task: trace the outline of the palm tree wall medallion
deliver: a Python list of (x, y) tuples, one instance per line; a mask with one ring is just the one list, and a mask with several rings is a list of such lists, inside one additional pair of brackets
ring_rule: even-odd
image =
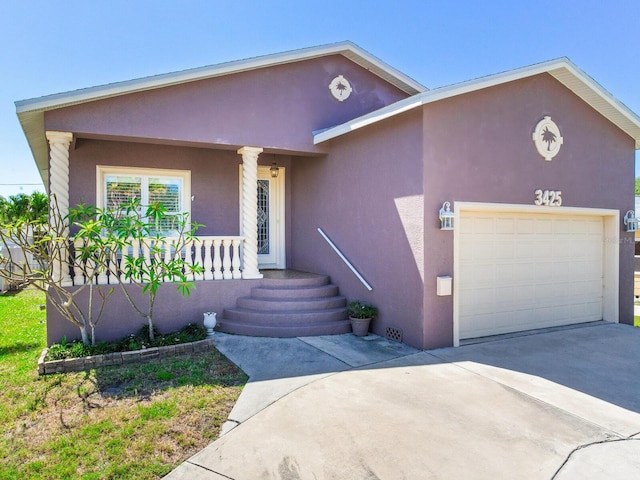
[(533, 136), (534, 143), (539, 154), (547, 161), (551, 161), (558, 153), (563, 142), (563, 138), (556, 123), (552, 120), (550, 116), (545, 116), (536, 126)]
[(342, 75), (339, 75), (330, 82), (329, 89), (335, 99), (341, 102), (345, 100), (349, 97), (352, 92), (352, 88), (349, 81)]

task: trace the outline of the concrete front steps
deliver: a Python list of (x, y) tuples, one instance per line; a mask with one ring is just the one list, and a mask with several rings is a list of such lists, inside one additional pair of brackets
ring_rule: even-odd
[(295, 275), (290, 278), (283, 277), (271, 278), (267, 277), (263, 285), (252, 289), (251, 296), (238, 298), (236, 307), (224, 310), (222, 318), (218, 320), (217, 331), (241, 335), (285, 338), (303, 336), (329, 335), (347, 333), (351, 331), (351, 326), (345, 311), (346, 299), (338, 294), (338, 287), (329, 283), (329, 276), (310, 274), (308, 275)]

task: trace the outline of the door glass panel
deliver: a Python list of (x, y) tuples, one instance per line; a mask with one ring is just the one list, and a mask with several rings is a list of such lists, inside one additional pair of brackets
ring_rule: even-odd
[(269, 215), (269, 194), (270, 180), (264, 179), (258, 179), (257, 213), (258, 246), (258, 254), (270, 254), (269, 229), (269, 224), (270, 220)]

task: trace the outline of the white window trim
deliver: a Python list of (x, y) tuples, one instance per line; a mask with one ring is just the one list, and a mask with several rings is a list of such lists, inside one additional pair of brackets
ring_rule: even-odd
[(181, 199), (182, 213), (188, 213), (190, 218), (191, 208), (191, 170), (185, 170), (161, 169), (117, 166), (108, 166), (98, 165), (96, 168), (96, 206), (99, 208), (105, 208), (105, 176), (110, 175), (141, 176), (152, 177), (165, 177), (180, 178), (182, 181), (182, 197)]

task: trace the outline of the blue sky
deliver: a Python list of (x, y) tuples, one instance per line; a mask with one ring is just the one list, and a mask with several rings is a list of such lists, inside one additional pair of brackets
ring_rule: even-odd
[(344, 40), (349, 40), (430, 88), (446, 85), (551, 59), (566, 56), (633, 111), (640, 114), (640, 1), (628, 0), (446, 1), (357, 1), (306, 1), (128, 0), (88, 1), (0, 0), (0, 184), (20, 184), (15, 186), (0, 185), (0, 196), (43, 189), (39, 177), (15, 113), (14, 101), (119, 81)]

